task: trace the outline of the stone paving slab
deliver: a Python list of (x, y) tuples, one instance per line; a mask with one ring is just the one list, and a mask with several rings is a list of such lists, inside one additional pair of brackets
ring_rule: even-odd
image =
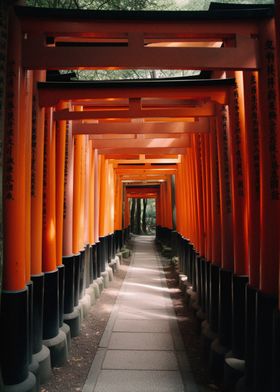
[(99, 376), (94, 392), (184, 392), (184, 389), (179, 371), (150, 371), (116, 370), (102, 370)]
[(178, 370), (178, 365), (176, 357), (173, 351), (137, 351), (129, 350), (131, 351), (119, 350), (108, 350), (105, 357), (102, 368), (105, 369), (113, 369), (136, 370)]
[(182, 341), (178, 328), (176, 316), (166, 283), (164, 273), (159, 263), (153, 244), (153, 237), (135, 237), (135, 246), (131, 264), (99, 345), (98, 353), (95, 358), (82, 392), (198, 392), (192, 377)]
[(168, 333), (156, 333), (158, 334), (150, 333), (129, 333), (125, 332), (121, 333), (117, 332), (113, 332), (110, 339), (108, 349), (138, 350), (173, 350), (174, 347), (171, 335)]
[(120, 305), (119, 310), (117, 317), (117, 318), (122, 319), (164, 319), (169, 320), (169, 316), (166, 309), (157, 308), (141, 309), (136, 309), (132, 306), (128, 306)]
[(113, 331), (116, 332), (141, 332), (162, 333), (166, 333), (170, 332), (169, 323), (167, 320), (127, 320), (117, 319), (114, 326)]
[(160, 300), (151, 299), (135, 300), (133, 304), (131, 300), (127, 300), (126, 298), (122, 298), (124, 299), (120, 301), (120, 304), (126, 306), (132, 306), (137, 307), (138, 310), (147, 309), (155, 309), (164, 310), (166, 305), (164, 301)]

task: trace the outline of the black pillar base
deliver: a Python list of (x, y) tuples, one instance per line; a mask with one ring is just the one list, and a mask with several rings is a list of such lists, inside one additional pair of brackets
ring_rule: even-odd
[(78, 253), (73, 256), (74, 258), (74, 306), (78, 306), (79, 304), (80, 283), (80, 271), (81, 255), (82, 254)]
[(212, 264), (210, 266), (210, 282), (209, 293), (210, 291), (209, 297), (210, 295), (209, 302), (209, 323), (211, 330), (215, 333), (217, 333), (219, 324), (219, 294), (220, 268), (218, 265)]
[(212, 343), (211, 345), (209, 359), (209, 373), (212, 379), (213, 378), (219, 385), (222, 381), (224, 376), (224, 361), (226, 353), (229, 351), (229, 348), (222, 345), (219, 339), (215, 339)]
[(38, 352), (42, 349), (43, 317), (43, 306), (44, 284), (44, 274), (34, 275), (30, 277), (33, 283), (33, 328), (32, 345), (34, 354)]
[(63, 256), (63, 260), (65, 275), (64, 296), (64, 313), (69, 313), (73, 312), (74, 308), (74, 276), (75, 268), (74, 259), (74, 255), (70, 255), (72, 256)]
[(233, 272), (220, 268), (220, 279), (219, 302), (220, 306), (219, 311), (219, 326), (218, 333), (220, 342), (222, 346), (230, 348), (231, 347), (232, 333), (232, 278)]
[(100, 242), (100, 261), (101, 273), (105, 271), (106, 253), (106, 245), (107, 245), (106, 241), (106, 237), (104, 236), (99, 238)]
[(58, 334), (59, 328), (59, 277), (58, 270), (53, 271), (45, 273), (44, 298), (44, 302), (43, 325), (43, 339), (49, 339), (54, 337)]
[(79, 292), (79, 299), (83, 298), (83, 297), (85, 293), (85, 267), (86, 259), (85, 261), (86, 254), (86, 250), (84, 249), (83, 248), (80, 252), (81, 256), (80, 257), (80, 275)]
[(216, 333), (212, 330), (208, 321), (206, 320), (204, 320), (201, 325), (201, 343), (204, 357), (208, 360), (209, 360), (211, 346), (214, 340), (218, 338), (217, 333)]
[(238, 381), (238, 380), (244, 376), (245, 366), (245, 361), (241, 359), (236, 358), (232, 352), (230, 352), (225, 355), (224, 372), (223, 385), (225, 390), (229, 392), (233, 392), (235, 391), (235, 387)]
[(96, 259), (97, 273), (97, 277), (95, 278), (99, 278), (101, 275), (101, 245), (100, 241), (97, 241), (95, 245), (96, 245)]
[(218, 338), (217, 331), (218, 331), (219, 311), (219, 285), (220, 267), (216, 265), (209, 262), (206, 262), (205, 274), (206, 288), (205, 292), (206, 294), (205, 302), (207, 319), (202, 323), (201, 328), (201, 337), (204, 356), (209, 360), (211, 347), (213, 341)]
[[(29, 362), (29, 330), (28, 325), (29, 321), (28, 296), (29, 295), (27, 287), (25, 289), (18, 291), (2, 291), (1, 306), (0, 331), (0, 355), (3, 381), (4, 385), (13, 385), (23, 383), (31, 377), (28, 370)], [(32, 375), (34, 379), (34, 385), (36, 385), (36, 378)]]
[(241, 276), (233, 275), (232, 282), (232, 296), (233, 294), (232, 303), (232, 353), (235, 358), (240, 359), (244, 359), (245, 343), (245, 326), (246, 304), (246, 287), (248, 283), (248, 276)]
[(96, 244), (93, 244), (91, 247), (91, 254), (92, 270), (92, 275), (93, 273), (92, 279), (93, 281), (97, 279), (97, 257)]
[(51, 357), (51, 362), (52, 366), (58, 367), (63, 365), (67, 360), (68, 354), (66, 336), (64, 332), (59, 329), (59, 274), (58, 269), (54, 271), (48, 272), (45, 273), (44, 298), (44, 304), (43, 327), (43, 344), (49, 348)]
[(219, 314), (218, 335), (218, 339), (214, 340), (211, 346), (209, 360), (209, 370), (211, 375), (218, 383), (222, 382), (224, 375), (224, 360), (225, 356), (230, 349), (231, 345), (231, 334), (232, 312), (232, 272), (220, 268), (219, 283)]
[(273, 336), (273, 354), (272, 375), (272, 392), (276, 392), (280, 391), (280, 338), (280, 312), (278, 308), (274, 313)]
[(64, 302), (65, 284), (65, 269), (64, 265), (60, 265), (58, 266), (59, 282), (59, 327), (61, 328), (63, 325), (64, 307)]
[(269, 392), (272, 391), (272, 383), (273, 351), (273, 346), (274, 316), (275, 310), (277, 305), (277, 301), (276, 297), (268, 295), (258, 291), (257, 295), (256, 310), (256, 329), (255, 352), (254, 384), (253, 384), (255, 392), (261, 392), (265, 391)]
[(52, 375), (51, 366), (50, 356), (50, 352), (48, 348), (42, 344), (43, 324), (43, 308), (44, 286), (44, 274), (30, 276), (33, 283), (33, 334), (32, 338), (33, 356), (40, 366), (38, 370), (40, 382), (42, 384), (47, 382)]
[(232, 345), (231, 352), (227, 353), (225, 360), (224, 371), (224, 385), (227, 391), (233, 391), (238, 379), (244, 376), (245, 366), (244, 354), (245, 348), (245, 326), (246, 304), (246, 286), (248, 282), (248, 276), (241, 276), (233, 275), (232, 280)]
[(246, 314), (245, 321), (245, 350), (244, 354), (245, 362), (245, 374), (243, 378), (239, 381), (237, 385), (237, 389), (241, 391), (247, 387), (248, 391), (252, 390), (253, 385), (254, 373), (255, 349), (255, 338), (256, 316), (256, 307), (257, 289), (248, 285), (247, 284), (246, 291), (245, 310)]

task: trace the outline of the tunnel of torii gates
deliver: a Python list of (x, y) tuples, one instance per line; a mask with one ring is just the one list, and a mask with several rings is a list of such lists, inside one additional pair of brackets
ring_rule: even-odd
[[(45, 9), (6, 5), (5, 0), (1, 5), (1, 109), (1, 128), (3, 136), (3, 256), (1, 310), (1, 374), (3, 391), (34, 391), (51, 376), (51, 366), (62, 366), (66, 360), (71, 336), (79, 334), (80, 322), (92, 297), (108, 284), (108, 276), (129, 235), (129, 200), (134, 197), (156, 198), (156, 241), (170, 247), (188, 281), (188, 295), (194, 299), (202, 325), (201, 332), (208, 356), (211, 376), (231, 387), (238, 380), (237, 391), (280, 391), (279, 263), (280, 259), (279, 188), (280, 143), (279, 70), (279, 2), (274, 6), (241, 6), (213, 4), (207, 12), (105, 12)], [(186, 78), (107, 81), (72, 81), (63, 74), (51, 81), (49, 71), (84, 69), (190, 69), (203, 71), (199, 76)]]

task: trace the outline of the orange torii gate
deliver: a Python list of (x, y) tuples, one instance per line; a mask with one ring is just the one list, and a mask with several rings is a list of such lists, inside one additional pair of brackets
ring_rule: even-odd
[[(214, 377), (221, 379), (225, 365), (225, 384), (228, 374), (237, 376), (233, 358), (245, 364), (245, 382), (256, 392), (279, 389), (279, 264), (279, 71), (279, 23), (270, 6), (229, 6), (213, 5), (208, 12), (154, 12), (125, 13), (44, 9), (24, 7), (9, 8), (9, 20), (6, 86), (3, 202), (4, 208), (4, 260), (1, 314), (1, 362), (4, 384), (25, 391), (33, 390), (36, 380), (28, 365), (34, 360), (38, 362), (42, 381), (49, 377), (51, 360), (53, 366), (60, 366), (66, 359), (66, 332), (79, 333), (81, 308), (86, 311), (90, 293), (107, 281), (106, 267), (123, 243), (121, 239), (128, 224), (128, 184), (159, 185), (158, 228), (170, 233), (172, 226), (171, 198), (176, 200), (176, 227), (181, 271), (186, 273), (198, 298), (200, 313), (205, 319), (203, 334), (207, 345), (215, 337), (210, 353), (210, 369)], [(79, 69), (166, 68), (209, 70), (212, 76), (209, 80), (190, 79), (94, 82), (46, 82), (46, 69)], [(176, 193), (172, 194), (173, 169), (168, 164), (176, 165)], [(136, 164), (125, 171), (121, 164)], [(122, 217), (122, 211), (126, 211), (125, 226)], [(231, 354), (224, 360), (224, 354), (230, 350)], [(164, 170), (154, 166), (163, 164)]]

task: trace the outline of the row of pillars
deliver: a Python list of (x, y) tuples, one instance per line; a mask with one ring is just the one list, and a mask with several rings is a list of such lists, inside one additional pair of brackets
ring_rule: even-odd
[(273, 22), (264, 23), (261, 39), (261, 71), (236, 71), (226, 76), (235, 76), (236, 84), (227, 105), (216, 104), (216, 116), (211, 119), (211, 132), (192, 135), (192, 146), (178, 165), (176, 189), (177, 223), (177, 243), (180, 271), (188, 277), (187, 291), (201, 323), (201, 331), (207, 350), (211, 375), (229, 390), (244, 391), (280, 391), (279, 367), (280, 345), (280, 272), (279, 209), (280, 193), (279, 170), (280, 165), (279, 71)]
[(54, 366), (60, 366), (67, 358), (67, 336), (71, 330), (72, 336), (78, 335), (81, 316), (79, 305), (89, 287), (95, 282), (108, 279), (108, 265), (123, 246), (127, 233), (122, 223), (122, 184), (117, 183), (112, 164), (97, 152), (86, 135), (72, 136), (71, 122), (52, 120), (55, 110), (66, 108), (69, 104), (62, 102), (57, 107), (41, 108), (38, 102), (37, 82), (46, 80), (46, 71), (27, 71), (22, 69), (20, 62), (20, 29), (12, 18), (7, 56), (6, 104), (3, 183), (4, 237), (3, 287), (1, 299), (0, 344), (1, 369), (4, 390), (29, 391), (38, 390), (40, 379), (43, 383), (49, 376), (49, 361)]

